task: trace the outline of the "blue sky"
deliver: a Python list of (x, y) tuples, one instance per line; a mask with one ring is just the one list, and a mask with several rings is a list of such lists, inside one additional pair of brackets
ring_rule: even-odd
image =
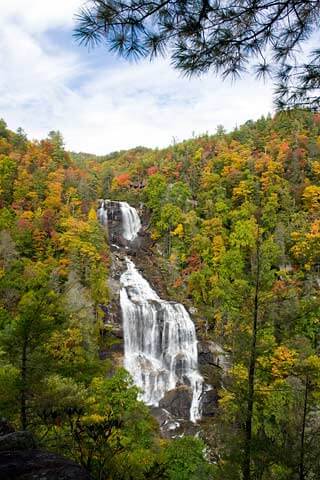
[(4, 117), (10, 129), (24, 128), (30, 138), (44, 138), (51, 129), (59, 129), (63, 135), (68, 149), (102, 154), (139, 145), (161, 147), (170, 144), (174, 138), (179, 141), (204, 132), (214, 133), (217, 126), (221, 124), (230, 129), (250, 119), (255, 119), (272, 111), (272, 86), (256, 81), (248, 75), (237, 83), (224, 82), (210, 74), (200, 79), (185, 79), (165, 61), (130, 63), (110, 55), (104, 47), (89, 52), (83, 47), (76, 45), (72, 37), (75, 11), (83, 4), (83, 0), (1, 0), (0, 35), (0, 117)]

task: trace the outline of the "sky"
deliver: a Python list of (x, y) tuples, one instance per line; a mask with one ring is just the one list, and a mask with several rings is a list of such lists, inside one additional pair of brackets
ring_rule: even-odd
[(217, 78), (211, 74), (190, 80), (184, 77), (165, 60), (131, 63), (110, 54), (104, 46), (91, 51), (76, 44), (72, 36), (75, 21), (73, 17), (85, 0), (0, 0), (1, 13), (0, 22), (0, 115), (12, 130), (22, 127), (30, 139), (44, 139), (50, 130), (58, 130), (62, 132), (67, 150), (104, 154), (141, 145), (151, 147), (164, 147), (171, 143), (205, 133), (214, 133), (218, 125), (223, 125), (228, 131), (250, 119), (256, 119), (272, 111), (272, 85), (257, 81), (249, 75), (234, 83)]

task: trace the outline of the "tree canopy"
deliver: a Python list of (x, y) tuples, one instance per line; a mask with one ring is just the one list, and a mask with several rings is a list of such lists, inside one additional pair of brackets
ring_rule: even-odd
[(205, 0), (197, 1), (175, 0), (157, 0), (153, 1), (139, 0), (90, 0), (77, 14), (77, 27), (74, 35), (80, 43), (90, 46), (105, 42), (110, 50), (124, 57), (137, 59), (144, 57), (169, 56), (174, 67), (188, 75), (201, 74), (211, 70), (225, 78), (229, 77), (236, 78), (249, 69), (253, 69), (254, 73), (258, 78), (270, 76), (276, 81), (275, 100), (278, 108), (298, 106), (318, 108), (320, 104), (320, 51), (317, 45), (312, 49), (312, 37), (319, 32), (320, 1), (284, 0)]

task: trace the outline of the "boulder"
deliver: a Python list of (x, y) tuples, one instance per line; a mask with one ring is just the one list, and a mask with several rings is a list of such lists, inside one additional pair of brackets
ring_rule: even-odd
[(27, 431), (14, 431), (8, 422), (1, 420), (0, 423), (0, 480), (87, 480), (92, 480), (87, 471), (72, 461), (56, 454), (49, 452), (36, 449), (35, 441), (31, 433)]
[(31, 433), (27, 431), (16, 431), (18, 432), (13, 432), (0, 436), (0, 452), (7, 451), (12, 451), (35, 448), (35, 442), (33, 437)]
[(159, 407), (167, 410), (176, 417), (184, 418), (188, 419), (190, 415), (190, 409), (192, 401), (192, 389), (184, 384), (180, 386), (167, 392), (163, 398), (159, 401)]
[(202, 396), (202, 416), (205, 417), (211, 417), (215, 415), (217, 410), (218, 404), (218, 396), (217, 392), (215, 388), (211, 388), (211, 389), (204, 392)]
[(151, 412), (152, 414), (159, 424), (160, 430), (163, 437), (168, 438), (172, 437), (176, 434), (176, 430), (180, 427), (180, 423), (166, 410), (162, 408), (158, 407), (151, 407)]
[(72, 461), (55, 454), (43, 451), (33, 450), (26, 450), (8, 451), (0, 452), (0, 476), (1, 480), (91, 480), (91, 476), (83, 468)]

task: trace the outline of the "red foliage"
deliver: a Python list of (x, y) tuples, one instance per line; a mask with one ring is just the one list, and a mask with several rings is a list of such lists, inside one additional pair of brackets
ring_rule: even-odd
[(174, 283), (173, 287), (175, 288), (179, 288), (181, 287), (183, 283), (183, 280), (180, 276), (179, 279), (178, 277)]
[(104, 252), (100, 252), (101, 259), (103, 264), (107, 267), (111, 266), (110, 265), (110, 259), (106, 253)]
[(151, 176), (157, 173), (158, 171), (158, 167), (154, 166), (152, 166), (148, 168), (147, 171), (148, 176)]
[(72, 184), (79, 181), (81, 177), (88, 176), (84, 174), (86, 173), (78, 169), (70, 166), (65, 171), (65, 180), (67, 184)]
[(24, 218), (20, 218), (19, 220), (18, 218), (17, 225), (18, 229), (22, 231), (29, 230), (30, 230), (32, 229), (32, 225), (30, 221), (28, 219)]
[(201, 266), (201, 260), (198, 254), (194, 254), (187, 258), (187, 262), (188, 266), (182, 271), (183, 275), (188, 275), (193, 272), (199, 270)]

